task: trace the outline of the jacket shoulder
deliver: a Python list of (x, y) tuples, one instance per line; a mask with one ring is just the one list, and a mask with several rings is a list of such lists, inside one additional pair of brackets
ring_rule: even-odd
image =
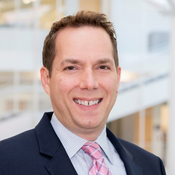
[(29, 130), (14, 136), (0, 141), (0, 149), (3, 149), (4, 145), (5, 147), (9, 147), (17, 145), (19, 146), (23, 144), (23, 142), (29, 141), (35, 138), (36, 138), (34, 133), (34, 129), (30, 129), (32, 130)]
[(35, 145), (36, 147), (37, 143), (37, 142), (34, 130), (33, 128), (32, 130), (26, 131), (22, 133), (7, 139), (0, 141), (0, 160), (3, 159), (5, 159), (9, 154), (11, 158), (17, 154), (18, 154), (24, 150), (29, 150)]
[(123, 145), (126, 152), (131, 155), (135, 163), (137, 163), (140, 167), (144, 168), (143, 169), (146, 173), (147, 174), (149, 170), (151, 170), (157, 172), (161, 172), (162, 175), (166, 175), (165, 170), (162, 160), (157, 156), (149, 152), (134, 144), (127, 141), (123, 140), (119, 138), (118, 137), (119, 142)]
[(156, 158), (158, 157), (153, 154), (138, 146), (132, 143), (122, 139), (118, 138), (119, 142), (123, 145), (126, 150), (127, 150), (134, 156), (138, 155), (143, 156), (150, 157), (151, 158), (156, 157)]

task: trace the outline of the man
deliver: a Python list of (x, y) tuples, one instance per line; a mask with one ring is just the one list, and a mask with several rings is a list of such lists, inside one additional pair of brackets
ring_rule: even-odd
[(119, 86), (121, 69), (118, 64), (117, 43), (116, 44), (115, 33), (112, 23), (107, 20), (105, 15), (93, 12), (80, 11), (76, 15), (66, 17), (53, 24), (50, 32), (46, 38), (44, 43), (43, 54), (43, 66), (40, 71), (42, 85), (45, 91), (50, 97), (54, 113), (45, 113), (39, 124), (34, 129), (21, 134), (12, 138), (5, 140), (0, 143), (0, 175), (7, 175), (77, 175), (75, 174), (84, 175), (104, 174), (112, 175), (165, 175), (165, 171), (162, 162), (159, 158), (132, 144), (115, 137), (106, 127), (106, 122), (110, 112), (116, 100), (118, 90)]

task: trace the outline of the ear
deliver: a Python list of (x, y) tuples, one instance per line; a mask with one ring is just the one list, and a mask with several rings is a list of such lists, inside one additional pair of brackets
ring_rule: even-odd
[(42, 86), (46, 93), (50, 96), (50, 81), (49, 72), (47, 68), (45, 67), (41, 67), (40, 72), (40, 74)]
[(117, 91), (116, 92), (118, 93), (120, 83), (121, 73), (121, 67), (119, 65), (117, 68)]

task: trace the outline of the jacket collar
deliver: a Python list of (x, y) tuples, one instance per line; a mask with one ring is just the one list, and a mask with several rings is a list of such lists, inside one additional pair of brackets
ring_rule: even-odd
[[(36, 125), (35, 131), (38, 142), (40, 153), (48, 157), (49, 159), (48, 163), (44, 166), (51, 175), (57, 174), (62, 175), (77, 175), (77, 173), (72, 164), (62, 144), (55, 133), (50, 123), (50, 122), (53, 112), (49, 112), (51, 113), (45, 113), (43, 117), (37, 126)], [(133, 157), (132, 155), (113, 134), (108, 128), (107, 131), (107, 136), (110, 140), (119, 154), (121, 158), (124, 163), (126, 169), (127, 175), (143, 175), (142, 169), (133, 161)]]
[(36, 125), (35, 131), (38, 142), (40, 153), (46, 156), (50, 159), (46, 165), (45, 166), (45, 167), (50, 174), (53, 175), (57, 174), (62, 175), (77, 175), (77, 174), (66, 152), (62, 144), (55, 133), (50, 123), (50, 120), (53, 113), (51, 112), (49, 113), (45, 113), (43, 117), (37, 126)]
[(133, 157), (131, 153), (125, 148), (119, 140), (119, 139), (115, 137), (113, 133), (108, 129), (107, 130), (107, 136), (119, 154), (121, 159), (122, 159), (123, 163), (124, 163), (127, 174), (128, 175), (143, 175), (142, 168), (133, 161)]

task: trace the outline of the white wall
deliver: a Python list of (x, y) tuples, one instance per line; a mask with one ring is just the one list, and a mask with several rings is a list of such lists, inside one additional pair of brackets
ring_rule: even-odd
[(42, 63), (42, 51), (43, 43), (45, 38), (48, 33), (48, 31), (41, 30), (37, 31), (32, 29), (25, 29), (5, 28), (0, 28), (0, 62), (1, 62), (0, 66), (0, 70), (3, 71), (9, 71), (13, 70), (24, 71), (30, 71), (41, 67)]
[(117, 100), (111, 112), (108, 120), (109, 122), (117, 119), (134, 113), (139, 111), (141, 107), (145, 108), (145, 109), (155, 105), (157, 105), (167, 101), (168, 99), (169, 93), (168, 95), (169, 83), (169, 79), (168, 75), (166, 76), (165, 76), (152, 82), (145, 84), (145, 83), (141, 86), (136, 86), (132, 88), (118, 94)]
[[(161, 31), (165, 32), (169, 32), (170, 28), (170, 17), (162, 15), (160, 12), (148, 3), (142, 0), (111, 0), (111, 20), (114, 24), (116, 30), (117, 36), (118, 47), (119, 57), (120, 66), (124, 69), (128, 69), (129, 68), (133, 70), (137, 71), (137, 68), (142, 68), (146, 69), (149, 67), (144, 67), (143, 60), (147, 59), (148, 51), (147, 46), (148, 48), (148, 35), (152, 32), (157, 32)], [(154, 56), (151, 61), (154, 62)], [(137, 66), (132, 65), (135, 63)], [(138, 67), (139, 61), (140, 63)]]
[(26, 114), (19, 115), (15, 117), (10, 118), (12, 119), (5, 120), (0, 122), (0, 140), (2, 140), (6, 138), (11, 137), (27, 130), (31, 129), (33, 126), (33, 122), (32, 124), (33, 120), (32, 115), (28, 113), (24, 113)]

